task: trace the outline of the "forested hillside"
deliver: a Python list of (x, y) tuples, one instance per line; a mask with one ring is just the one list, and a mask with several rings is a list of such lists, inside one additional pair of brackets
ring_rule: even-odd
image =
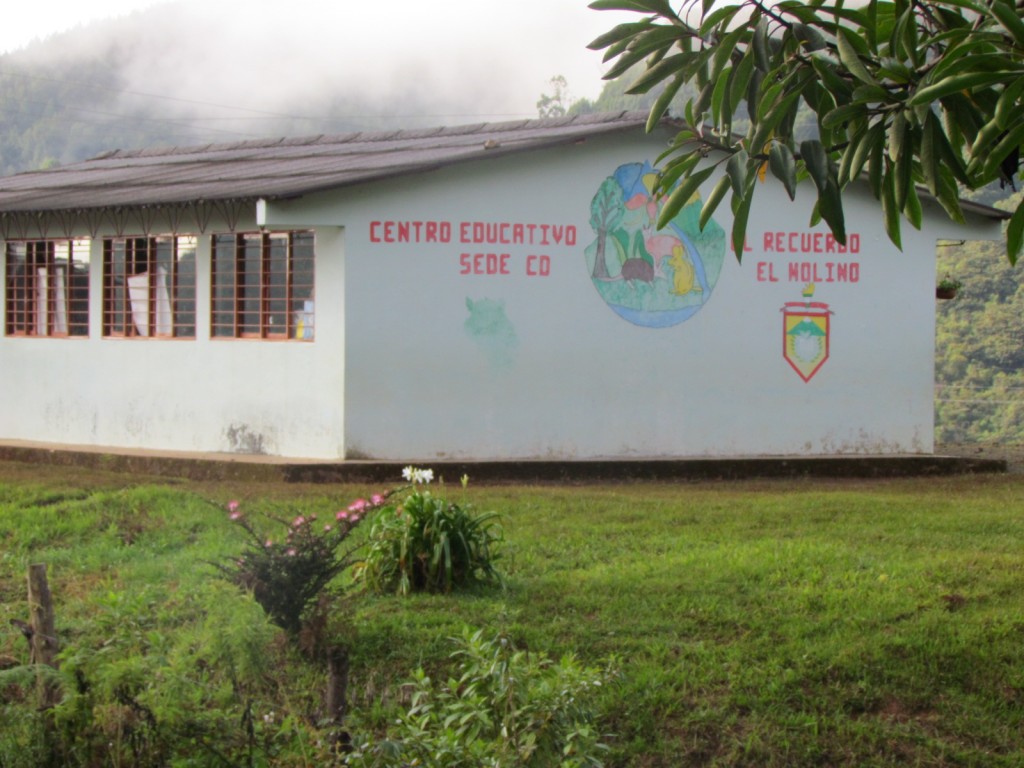
[[(1008, 264), (1002, 243), (982, 242), (938, 248), (938, 278), (948, 277), (962, 282), (963, 286), (954, 300), (937, 302), (936, 355), (936, 439), (941, 442), (1024, 442), (1024, 282), (1021, 278), (1021, 267)], [(1019, 200), (1020, 192), (1012, 199)]]

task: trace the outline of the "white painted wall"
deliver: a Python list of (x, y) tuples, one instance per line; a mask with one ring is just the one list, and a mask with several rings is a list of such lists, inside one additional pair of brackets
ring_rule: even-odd
[[(100, 337), (101, 230), (93, 241), (91, 337), (87, 340), (0, 338), (0, 438), (115, 447), (212, 452), (257, 452), (288, 457), (410, 460), (787, 455), (930, 452), (933, 447), (934, 251), (935, 239), (996, 237), (999, 228), (989, 221), (958, 229), (933, 211), (923, 234), (906, 227), (902, 254), (887, 242), (876, 203), (855, 190), (846, 198), (848, 232), (859, 237), (859, 251), (845, 254), (766, 250), (766, 234), (782, 232), (780, 244), (825, 230), (808, 228), (809, 194), (792, 204), (772, 181), (759, 191), (742, 264), (726, 251), (718, 282), (697, 314), (671, 327), (647, 328), (618, 316), (596, 290), (584, 252), (597, 238), (590, 224), (592, 201), (603, 183), (620, 165), (657, 158), (666, 136), (596, 139), (547, 151), (496, 158), (267, 206), (267, 225), (273, 229), (316, 227), (316, 340), (312, 343), (210, 340), (209, 335), (209, 236), (200, 237), (197, 338), (193, 340), (104, 339)], [(805, 382), (783, 357), (783, 306), (802, 299), (806, 270), (819, 269), (813, 300), (829, 305), (830, 358)], [(464, 222), (534, 225), (537, 243), (487, 247), (459, 242)], [(444, 222), (452, 227), (450, 242), (387, 242), (386, 222)], [(461, 274), (476, 253), (508, 253), (506, 274)], [(857, 280), (827, 282), (828, 263), (856, 268)], [(542, 224), (560, 227), (562, 242), (539, 243)], [(714, 217), (727, 234), (731, 225), (726, 201)], [(211, 222), (207, 233), (225, 231), (224, 223)]]
[[(86, 339), (0, 338), (0, 403), (4, 403), (0, 438), (77, 445), (330, 458), (342, 456), (344, 430), (342, 396), (344, 385), (344, 293), (331, 287), (344, 283), (343, 234), (337, 227), (317, 230), (316, 296), (325, 298), (316, 307), (316, 340), (312, 343), (246, 340), (212, 340), (209, 333), (210, 233), (228, 231), (222, 223), (211, 222), (207, 236), (200, 236), (197, 258), (197, 339), (101, 338), (102, 238), (111, 233), (100, 230), (92, 243), (90, 337)], [(255, 230), (254, 221), (241, 221), (239, 231)]]
[[(607, 306), (593, 285), (583, 251), (596, 237), (589, 223), (591, 201), (604, 180), (621, 164), (655, 159), (665, 142), (663, 136), (645, 140), (607, 139), (455, 167), (270, 207), (270, 222), (276, 225), (335, 224), (346, 226), (346, 312), (345, 447), (348, 458), (447, 459), (644, 457), (931, 452), (933, 448), (934, 248), (938, 237), (995, 237), (999, 229), (989, 223), (957, 231), (937, 211), (922, 234), (906, 227), (902, 254), (891, 245), (882, 230), (877, 204), (856, 191), (847, 198), (848, 233), (859, 237), (859, 252), (845, 254), (765, 252), (765, 233), (810, 233), (808, 193), (792, 205), (771, 181), (759, 193), (742, 265), (729, 252), (711, 297), (694, 317), (670, 328), (646, 328), (624, 320)], [(818, 282), (814, 300), (827, 303), (831, 311), (830, 358), (807, 382), (783, 358), (782, 307), (803, 297), (804, 269), (826, 276), (828, 262), (857, 269), (856, 282)], [(464, 221), (573, 226), (578, 235), (576, 245), (478, 247), (458, 242)], [(446, 222), (452, 226), (452, 242), (385, 243), (387, 222)], [(501, 307), (504, 318), (488, 342), (467, 332), (468, 300)], [(508, 274), (461, 274), (461, 253), (508, 252)], [(527, 275), (529, 256), (550, 256), (550, 276)], [(727, 234), (731, 224), (727, 201), (715, 216)], [(797, 263), (795, 279), (790, 279), (790, 262)]]

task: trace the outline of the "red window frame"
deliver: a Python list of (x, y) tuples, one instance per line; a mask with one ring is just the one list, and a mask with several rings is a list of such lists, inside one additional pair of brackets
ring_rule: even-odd
[(5, 335), (47, 338), (84, 338), (89, 336), (89, 285), (90, 241), (86, 239), (7, 240), (6, 251)]
[(215, 339), (251, 339), (309, 341), (314, 339), (314, 293), (315, 239), (312, 231), (290, 231), (286, 232), (256, 232), (214, 235), (212, 251), (211, 310), (211, 337)]
[(194, 339), (196, 335), (196, 280), (195, 261), (197, 238), (189, 236), (107, 238), (103, 243), (103, 337), (131, 338)]

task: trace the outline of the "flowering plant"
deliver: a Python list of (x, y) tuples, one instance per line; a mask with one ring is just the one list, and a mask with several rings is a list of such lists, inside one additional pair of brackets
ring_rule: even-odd
[[(412, 490), (398, 505), (389, 505), (376, 516), (370, 532), (366, 559), (355, 569), (355, 575), (376, 592), (394, 591), (405, 595), (412, 591), (445, 592), (475, 582), (500, 580), (493, 564), (492, 546), (502, 539), (493, 513), (476, 514), (469, 505), (452, 503), (416, 486), (429, 484), (433, 478), (432, 470), (406, 467), (402, 476), (412, 484)], [(468, 476), (461, 479), (464, 488), (468, 482)]]
[(242, 511), (238, 501), (230, 501), (227, 506), (229, 520), (243, 528), (249, 536), (242, 554), (228, 564), (214, 564), (232, 582), (252, 592), (256, 600), (277, 625), (294, 635), (301, 629), (303, 614), (333, 579), (353, 564), (357, 546), (343, 547), (354, 528), (373, 510), (384, 505), (390, 493), (375, 494), (369, 499), (358, 499), (325, 522), (319, 522), (316, 514), (300, 515), (289, 521), (271, 516), (266, 517), (284, 527), (284, 537), (278, 540), (262, 535)]

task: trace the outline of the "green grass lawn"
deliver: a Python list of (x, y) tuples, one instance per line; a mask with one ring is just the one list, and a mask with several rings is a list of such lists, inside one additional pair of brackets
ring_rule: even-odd
[[(451, 639), (468, 626), (507, 634), (521, 647), (555, 656), (574, 651), (585, 663), (619, 670), (599, 702), (613, 766), (1024, 766), (1024, 477), (1011, 475), (888, 481), (755, 481), (726, 483), (447, 487), (448, 495), (500, 513), (505, 539), (498, 564), (506, 584), (461, 595), (396, 597), (353, 593), (335, 603), (328, 631), (350, 647), (349, 726), (353, 732), (383, 730), (407, 701), (405, 683), (417, 666), (442, 677), (450, 670)], [(376, 487), (173, 483), (11, 464), (0, 466), (0, 659), (0, 723), (0, 767), (39, 764), (58, 740), (65, 765), (323, 765), (316, 725), (323, 672), (289, 646), (249, 597), (226, 585), (209, 563), (237, 555), (243, 538), (221, 509), (229, 499), (285, 517), (313, 512), (326, 515)], [(46, 562), (55, 599), (67, 702), (58, 708), (57, 736), (35, 709), (25, 641), (8, 620), (27, 618), (25, 571), (30, 562)]]

